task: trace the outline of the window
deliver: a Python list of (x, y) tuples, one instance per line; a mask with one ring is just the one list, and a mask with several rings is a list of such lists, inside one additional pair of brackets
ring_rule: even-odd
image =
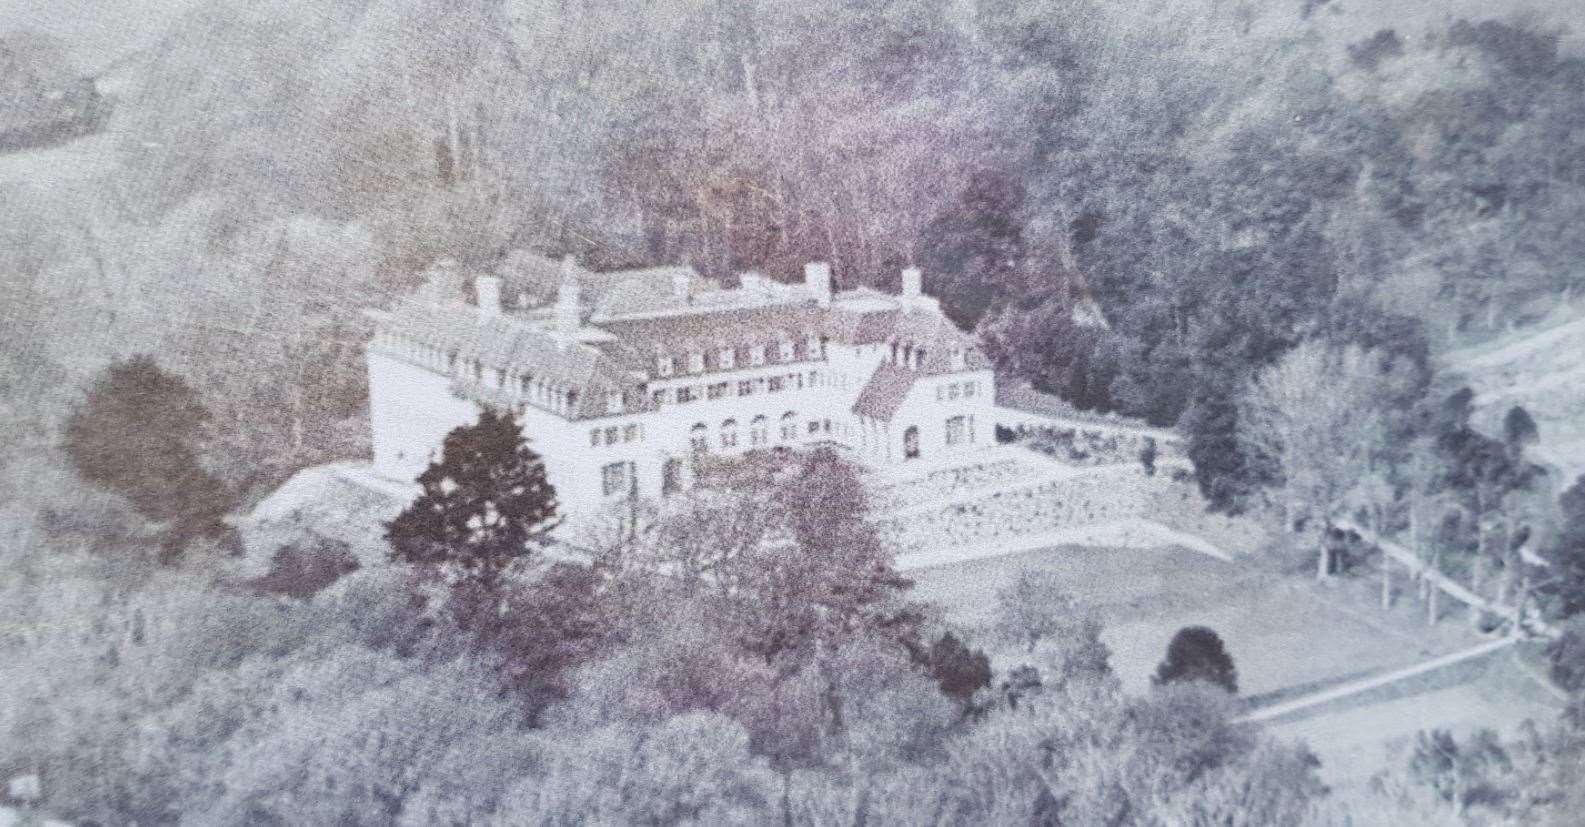
[(960, 346), (954, 346), (951, 351), (951, 366), (953, 370), (963, 370), (966, 365), (966, 351)]
[(755, 366), (759, 366), (765, 363), (766, 350), (764, 345), (755, 345), (750, 348), (750, 363)]
[(608, 497), (628, 494), (630, 487), (630, 462), (616, 462), (602, 466), (602, 493)]
[(615, 391), (607, 394), (606, 405), (606, 412), (609, 414), (617, 414), (622, 412), (623, 408), (623, 394), (619, 391)]
[(750, 445), (756, 447), (765, 445), (768, 441), (768, 420), (766, 416), (762, 415), (758, 415), (751, 421), (750, 436)]
[(791, 441), (797, 438), (797, 428), (796, 413), (789, 411), (782, 416), (781, 421), (780, 436), (782, 441)]
[(627, 424), (623, 430), (623, 442), (632, 442), (639, 439), (639, 426), (636, 424)]
[(735, 367), (735, 349), (728, 347), (720, 350), (717, 358), (718, 364), (721, 369), (730, 369)]
[(722, 448), (731, 448), (736, 447), (738, 443), (737, 424), (734, 419), (728, 419), (722, 422), (720, 437)]
[(658, 360), (658, 374), (663, 377), (667, 377), (672, 375), (675, 369), (675, 361), (673, 357), (669, 356), (661, 356)]
[(804, 387), (804, 377), (802, 373), (789, 375), (789, 379), (795, 381), (797, 389), (802, 390)]
[(590, 445), (593, 447), (598, 447), (601, 443), (601, 430), (597, 428), (590, 431)]
[(495, 386), (499, 388), (506, 388), (506, 371), (498, 367), (495, 371)]
[(819, 422), (816, 420), (811, 420), (808, 424), (808, 434), (816, 434), (819, 430)]
[(704, 371), (704, 354), (701, 352), (691, 352), (688, 356), (688, 367), (690, 372), (698, 373)]
[(738, 396), (747, 396), (752, 395), (754, 389), (752, 380), (743, 380), (738, 382)]
[(615, 426), (610, 426), (604, 429), (604, 439), (606, 444), (613, 445), (617, 443), (620, 435), (620, 429)]
[(529, 394), (531, 390), (533, 378), (531, 374), (525, 374), (520, 377), (521, 393), (525, 395)]
[(680, 459), (673, 457), (668, 457), (663, 465), (662, 486), (662, 495), (667, 496), (675, 494), (681, 491), (683, 486), (683, 467)]
[(706, 398), (712, 400), (719, 399), (725, 396), (730, 383), (720, 382), (708, 386), (706, 393)]
[(476, 359), (472, 361), (472, 376), (475, 381), (482, 381), (482, 362)]
[(960, 387), (958, 383), (953, 383), (948, 388), (948, 400), (957, 400), (960, 395)]
[(779, 345), (779, 359), (784, 362), (789, 362), (795, 359), (794, 344), (791, 340), (782, 340)]
[(664, 404), (668, 397), (668, 391), (665, 389), (657, 389), (652, 392), (652, 399), (657, 404)]
[(945, 397), (946, 389), (944, 385), (936, 385), (936, 397), (937, 401), (942, 401)]
[(968, 441), (967, 421), (965, 416), (953, 416), (946, 420), (945, 442), (949, 446), (962, 444)]
[(919, 436), (919, 430), (917, 426), (909, 426), (904, 433), (904, 459), (907, 460), (920, 457)]
[(779, 392), (783, 390), (784, 386), (784, 379), (781, 377), (771, 377), (768, 381), (768, 388), (769, 392)]
[(697, 423), (690, 429), (690, 443), (694, 449), (702, 451), (708, 449), (707, 434), (707, 426), (703, 423)]
[(966, 382), (963, 386), (963, 397), (967, 399), (975, 396), (977, 390), (975, 382)]
[(685, 386), (676, 389), (676, 401), (679, 403), (685, 403), (693, 401), (694, 397), (694, 388)]

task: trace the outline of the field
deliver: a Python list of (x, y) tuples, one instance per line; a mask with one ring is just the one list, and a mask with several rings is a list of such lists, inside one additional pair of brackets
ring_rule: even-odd
[[(1220, 633), (1237, 667), (1241, 696), (1256, 699), (1291, 695), (1423, 661), (1480, 642), (1457, 614), (1427, 628), (1419, 601), (1400, 594), (1392, 611), (1382, 612), (1374, 578), (1342, 579), (1323, 585), (1242, 562), (1226, 562), (1188, 551), (1059, 547), (1041, 551), (910, 572), (917, 582), (916, 596), (945, 608), (948, 618), (985, 642), (997, 592), (1024, 566), (1056, 571), (1076, 601), (1101, 621), (1114, 668), (1127, 692), (1144, 693), (1172, 635), (1184, 625), (1206, 625)], [(1270, 726), (1274, 734), (1304, 739), (1323, 760), (1323, 777), (1333, 786), (1359, 782), (1386, 766), (1389, 746), (1423, 728), (1443, 727), (1462, 732), (1484, 725), (1507, 731), (1524, 718), (1548, 719), (1557, 713), (1527, 679), (1514, 676), (1508, 653), (1483, 660), (1461, 672), (1343, 702)]]

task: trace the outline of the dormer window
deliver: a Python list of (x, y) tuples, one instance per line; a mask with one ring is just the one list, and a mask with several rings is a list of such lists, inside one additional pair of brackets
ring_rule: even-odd
[(765, 364), (766, 349), (764, 345), (755, 345), (750, 348), (750, 363), (754, 366), (759, 366)]
[(951, 352), (951, 366), (953, 370), (963, 370), (966, 365), (966, 352), (964, 348), (960, 346), (954, 346)]
[(793, 361), (795, 357), (793, 340), (785, 339), (779, 343), (779, 359), (784, 362), (788, 362)]
[(811, 335), (806, 338), (804, 346), (806, 359), (814, 359), (819, 358), (820, 352), (820, 341), (818, 337)]
[(688, 355), (688, 368), (690, 372), (697, 373), (704, 371), (705, 361), (703, 352), (690, 352)]
[(735, 367), (735, 348), (727, 347), (721, 349), (718, 354), (718, 364), (721, 369), (731, 369)]
[(607, 393), (606, 406), (606, 412), (609, 414), (618, 414), (622, 412), (623, 408), (623, 394), (619, 391), (615, 391)]
[(666, 377), (673, 375), (675, 368), (675, 359), (671, 356), (660, 356), (657, 361), (657, 371), (659, 376)]

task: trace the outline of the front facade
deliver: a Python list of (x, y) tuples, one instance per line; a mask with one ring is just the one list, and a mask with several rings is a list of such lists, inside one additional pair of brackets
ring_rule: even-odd
[(747, 273), (737, 288), (723, 289), (686, 268), (660, 268), (612, 273), (586, 273), (569, 260), (543, 266), (559, 269), (553, 305), (530, 307), (528, 287), (510, 276), (474, 276), (471, 303), (464, 300), (463, 276), (454, 265), (438, 264), (420, 291), (388, 311), (374, 312), (376, 333), (367, 350), (375, 471), (393, 479), (411, 481), (436, 457), (447, 431), (475, 421), (484, 404), (514, 411), (533, 450), (542, 455), (564, 512), (576, 517), (630, 497), (659, 499), (688, 485), (692, 459), (702, 452), (720, 455), (824, 445), (836, 446), (866, 466), (883, 466), (969, 455), (994, 444), (994, 377), (974, 338), (956, 329), (921, 290), (919, 270), (904, 270), (901, 296), (865, 289), (833, 292), (828, 265), (807, 264), (804, 283), (788, 285)]

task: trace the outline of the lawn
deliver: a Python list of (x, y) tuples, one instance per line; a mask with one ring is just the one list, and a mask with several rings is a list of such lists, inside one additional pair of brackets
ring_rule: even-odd
[(1114, 667), (1126, 691), (1143, 692), (1173, 633), (1187, 625), (1208, 625), (1222, 637), (1238, 669), (1241, 695), (1256, 696), (1304, 685), (1321, 684), (1412, 663), (1474, 642), (1459, 624), (1445, 622), (1430, 630), (1417, 618), (1418, 603), (1405, 597), (1391, 613), (1372, 605), (1372, 585), (1356, 580), (1320, 586), (1302, 577), (1286, 576), (1244, 563), (1222, 561), (1188, 551), (1168, 549), (1145, 550), (1067, 546), (910, 572), (916, 581), (915, 596), (944, 608), (950, 621), (967, 629), (985, 646), (997, 592), (1024, 566), (1055, 571), (1078, 604), (1101, 620)]
[[(1056, 571), (1077, 603), (1101, 620), (1114, 667), (1126, 692), (1144, 693), (1172, 635), (1184, 625), (1206, 625), (1219, 632), (1236, 664), (1242, 696), (1291, 695), (1424, 660), (1478, 643), (1462, 614), (1453, 613), (1434, 627), (1425, 626), (1422, 604), (1411, 596), (1399, 595), (1391, 612), (1379, 608), (1379, 584), (1373, 577), (1337, 578), (1322, 586), (1302, 576), (1282, 574), (1244, 561), (1229, 563), (1185, 550), (1116, 549), (1068, 546), (911, 572), (917, 583), (915, 595), (946, 609), (947, 617), (986, 644), (997, 592), (1024, 566)], [(1322, 778), (1336, 789), (1362, 783), (1387, 766), (1399, 748), (1419, 730), (1441, 726), (1462, 734), (1483, 726), (1511, 734), (1523, 719), (1552, 720), (1557, 715), (1555, 704), (1513, 668), (1510, 651), (1451, 675), (1433, 675), (1416, 684), (1370, 693), (1269, 725), (1267, 730), (1282, 738), (1304, 740), (1322, 760)], [(1000, 668), (1007, 665), (996, 648), (988, 647)]]

